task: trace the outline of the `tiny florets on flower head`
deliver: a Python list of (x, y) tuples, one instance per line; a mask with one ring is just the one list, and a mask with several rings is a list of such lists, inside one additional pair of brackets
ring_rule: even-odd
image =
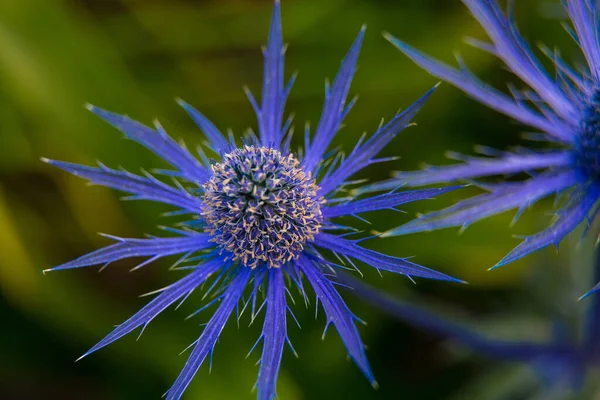
[(600, 181), (600, 88), (597, 87), (592, 89), (592, 93), (587, 105), (584, 108), (576, 151), (576, 162), (589, 177)]
[[(303, 280), (308, 281), (325, 313), (328, 325), (335, 327), (351, 358), (371, 383), (376, 384), (353, 315), (332, 281), (341, 265), (322, 256), (322, 249), (356, 268), (354, 259), (377, 269), (408, 276), (452, 281), (456, 279), (401, 258), (389, 256), (361, 247), (358, 240), (346, 236), (357, 231), (334, 220), (339, 217), (356, 216), (371, 211), (392, 209), (402, 204), (439, 195), (455, 188), (395, 192), (360, 199), (337, 196), (341, 188), (354, 184), (349, 179), (360, 170), (381, 160), (376, 157), (411, 121), (431, 94), (433, 89), (357, 145), (345, 158), (338, 154), (329, 159), (328, 148), (354, 102), (347, 99), (364, 33), (361, 29), (331, 86), (327, 87), (321, 119), (313, 135), (306, 131), (304, 155), (300, 160), (290, 151), (291, 129), (282, 116), (293, 79), (284, 85), (284, 49), (280, 18), (280, 3), (276, 0), (266, 51), (261, 103), (247, 92), (258, 119), (258, 135), (247, 135), (244, 147), (238, 148), (233, 138), (227, 139), (204, 115), (183, 101), (178, 101), (208, 138), (210, 148), (222, 158), (212, 163), (201, 153), (200, 160), (172, 139), (157, 122), (154, 130), (123, 116), (90, 106), (89, 109), (155, 153), (175, 169), (159, 171), (175, 180), (175, 187), (149, 174), (141, 176), (101, 165), (97, 168), (50, 160), (45, 161), (92, 182), (130, 193), (129, 199), (158, 201), (178, 208), (175, 214), (192, 216), (181, 223), (182, 229), (167, 229), (177, 236), (140, 239), (112, 237), (115, 243), (54, 268), (56, 270), (107, 264), (130, 257), (150, 257), (139, 266), (166, 256), (180, 255), (178, 263), (188, 274), (165, 288), (143, 308), (117, 327), (84, 355), (92, 353), (150, 322), (160, 313), (210, 280), (207, 291), (215, 297), (209, 304), (219, 304), (195, 343), (188, 360), (166, 396), (167, 400), (179, 399), (204, 361), (212, 352), (228, 320), (240, 303), (251, 304), (253, 321), (263, 309), (265, 314), (257, 386), (259, 400), (271, 400), (276, 397), (276, 384), (285, 344), (289, 343), (286, 318), (289, 310), (286, 284), (295, 285), (306, 300)], [(260, 305), (259, 292), (266, 294)]]
[(206, 229), (224, 252), (232, 254), (232, 259), (252, 268), (264, 264), (270, 267), (278, 267), (298, 257), (304, 248), (306, 242), (310, 242), (319, 231), (323, 218), (320, 206), (325, 203), (325, 199), (317, 195), (318, 189), (314, 179), (299, 166), (299, 162), (293, 154), (284, 155), (276, 149), (252, 146), (245, 146), (224, 155), (223, 161), (212, 166), (213, 175), (208, 182), (203, 185), (204, 210), (202, 215), (206, 222)]

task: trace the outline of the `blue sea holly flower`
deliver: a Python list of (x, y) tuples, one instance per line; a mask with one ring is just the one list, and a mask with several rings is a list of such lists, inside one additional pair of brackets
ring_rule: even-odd
[[(392, 257), (361, 247), (358, 240), (346, 236), (355, 231), (334, 219), (345, 216), (358, 216), (364, 212), (394, 208), (403, 203), (431, 198), (453, 188), (388, 193), (370, 198), (355, 199), (337, 195), (356, 172), (380, 160), (375, 157), (411, 120), (425, 102), (431, 91), (370, 136), (361, 140), (347, 156), (326, 153), (333, 138), (353, 104), (347, 97), (364, 33), (363, 28), (346, 56), (332, 85), (327, 87), (322, 115), (313, 136), (306, 130), (304, 156), (300, 157), (290, 151), (290, 122), (284, 122), (284, 106), (294, 78), (284, 83), (284, 55), (279, 4), (276, 0), (267, 45), (264, 52), (265, 70), (260, 104), (248, 93), (258, 119), (258, 135), (250, 133), (239, 148), (232, 137), (227, 138), (202, 114), (181, 100), (182, 106), (205, 134), (211, 150), (220, 155), (220, 160), (210, 161), (201, 151), (198, 159), (168, 136), (158, 123), (150, 128), (123, 116), (90, 106), (90, 110), (123, 132), (127, 138), (139, 142), (172, 165), (173, 170), (159, 172), (172, 178), (176, 185), (170, 185), (149, 174), (137, 175), (105, 166), (91, 167), (50, 160), (46, 162), (87, 180), (131, 194), (130, 199), (157, 201), (176, 207), (176, 214), (188, 215), (189, 219), (176, 229), (169, 229), (173, 236), (138, 239), (112, 237), (113, 244), (50, 270), (59, 270), (107, 264), (130, 257), (148, 257), (140, 266), (165, 256), (179, 255), (178, 268), (187, 271), (186, 276), (166, 287), (135, 315), (118, 326), (84, 355), (89, 355), (138, 328), (143, 328), (163, 310), (185, 299), (191, 292), (204, 284), (213, 299), (207, 306), (218, 303), (216, 310), (193, 345), (185, 366), (166, 396), (168, 400), (180, 398), (201, 365), (211, 353), (227, 321), (235, 310), (251, 305), (252, 321), (264, 308), (265, 316), (261, 337), (262, 347), (257, 386), (259, 399), (273, 399), (276, 395), (276, 383), (284, 348), (287, 342), (288, 285), (294, 285), (307, 297), (303, 282), (307, 280), (326, 314), (327, 324), (336, 328), (351, 358), (371, 383), (375, 384), (355, 322), (356, 318), (346, 305), (330, 279), (345, 262), (355, 269), (354, 259), (374, 268), (407, 276), (452, 281), (456, 279), (401, 258)], [(332, 262), (322, 256), (323, 249), (338, 256)], [(258, 292), (265, 294), (262, 304)]]
[(598, 212), (597, 204), (600, 197), (600, 54), (598, 4), (590, 0), (570, 0), (563, 2), (572, 24), (567, 29), (579, 45), (588, 64), (580, 70), (573, 69), (556, 53), (542, 46), (543, 50), (556, 68), (556, 78), (549, 74), (520, 35), (510, 9), (506, 14), (495, 0), (462, 0), (487, 33), (492, 43), (470, 40), (472, 44), (500, 59), (529, 88), (522, 91), (511, 89), (512, 97), (478, 80), (463, 64), (457, 69), (434, 60), (392, 36), (386, 34), (387, 39), (417, 64), (436, 77), (449, 82), (480, 102), (523, 123), (539, 133), (535, 138), (550, 143), (548, 151), (529, 150), (510, 152), (484, 151), (484, 156), (474, 157), (458, 155), (459, 164), (397, 174), (394, 178), (363, 189), (369, 191), (396, 187), (403, 183), (416, 186), (463, 180), (469, 181), (487, 177), (527, 173), (531, 177), (521, 182), (513, 181), (495, 184), (481, 184), (486, 193), (464, 200), (443, 210), (427, 214), (385, 234), (389, 236), (450, 227), (465, 227), (478, 220), (513, 209), (523, 210), (544, 197), (564, 193), (566, 200), (556, 214), (558, 219), (548, 229), (528, 237), (496, 265), (500, 266), (510, 263), (547, 246), (556, 245), (580, 224), (593, 218)]

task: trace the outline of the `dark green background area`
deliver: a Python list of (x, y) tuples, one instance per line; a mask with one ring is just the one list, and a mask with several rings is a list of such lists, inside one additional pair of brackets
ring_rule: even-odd
[[(135, 333), (77, 363), (73, 361), (147, 301), (137, 296), (171, 283), (182, 274), (166, 271), (172, 260), (163, 260), (130, 273), (135, 261), (119, 261), (100, 273), (94, 268), (43, 275), (41, 271), (110, 243), (95, 232), (134, 237), (161, 232), (155, 226), (168, 224), (170, 219), (158, 216), (169, 208), (146, 202), (119, 202), (119, 192), (86, 184), (39, 161), (40, 156), (88, 164), (99, 160), (111, 167), (122, 166), (132, 171), (165, 166), (156, 156), (128, 140), (82, 107), (87, 102), (151, 123), (156, 117), (173, 137), (182, 138), (191, 149), (205, 140), (174, 99), (179, 96), (202, 111), (223, 130), (230, 128), (238, 136), (256, 120), (243, 92), (245, 84), (258, 96), (263, 68), (260, 47), (266, 41), (271, 1), (212, 0), (1, 0), (0, 13), (0, 399), (159, 399), (174, 380), (186, 359), (178, 354), (197, 338), (211, 311), (183, 320), (203, 302), (197, 292), (179, 310), (168, 310), (152, 322), (137, 342)], [(300, 72), (286, 109), (294, 113), (297, 133), (308, 119), (315, 125), (322, 105), (325, 77), (333, 78), (340, 61), (364, 22), (368, 27), (352, 92), (361, 96), (334, 143), (349, 152), (363, 132), (373, 133), (382, 118), (388, 119), (437, 83), (381, 37), (385, 30), (443, 60), (452, 61), (452, 52), (459, 49), (475, 73), (503, 89), (507, 79), (520, 85), (491, 56), (462, 44), (464, 36), (482, 37), (482, 31), (458, 0), (282, 0), (283, 23), (287, 52), (287, 73)], [(383, 279), (363, 265), (366, 280), (385, 291), (467, 321), (497, 337), (544, 338), (557, 309), (578, 311), (574, 299), (593, 284), (586, 280), (576, 289), (566, 289), (571, 278), (568, 267), (577, 256), (566, 245), (558, 258), (551, 249), (494, 272), (486, 271), (517, 243), (512, 234), (529, 234), (548, 224), (547, 207), (540, 206), (525, 215), (515, 228), (508, 228), (512, 215), (506, 214), (477, 224), (459, 236), (452, 230), (365, 242), (366, 246), (397, 256), (416, 256), (415, 261), (469, 281), (470, 285), (410, 280), (384, 273)], [(507, 390), (509, 399), (528, 399), (526, 388), (536, 390), (536, 378), (522, 366), (497, 363), (398, 322), (343, 291), (352, 310), (369, 325), (360, 328), (380, 388), (374, 391), (351, 362), (333, 328), (322, 342), (323, 314), (314, 319), (314, 302), (306, 309), (300, 300), (293, 308), (303, 328), (289, 324), (289, 335), (300, 357), (285, 352), (279, 383), (280, 399), (491, 399)], [(417, 117), (418, 126), (405, 130), (384, 152), (384, 156), (402, 156), (399, 160), (370, 167), (359, 176), (373, 180), (388, 178), (392, 170), (420, 169), (422, 162), (443, 163), (445, 150), (470, 151), (475, 143), (503, 148), (520, 143), (520, 127), (443, 83)], [(248, 317), (243, 317), (238, 330), (232, 318), (215, 350), (211, 374), (204, 365), (187, 391), (187, 399), (252, 399), (259, 352), (244, 358), (260, 333), (260, 322), (248, 328)], [(518, 19), (525, 37), (560, 46), (567, 59), (581, 59), (574, 45), (552, 16), (559, 9), (554, 2), (518, 1)], [(405, 214), (386, 212), (369, 214), (372, 226), (355, 220), (358, 229), (382, 231), (407, 221), (417, 213), (441, 207), (475, 190), (467, 189), (438, 199), (404, 207)]]

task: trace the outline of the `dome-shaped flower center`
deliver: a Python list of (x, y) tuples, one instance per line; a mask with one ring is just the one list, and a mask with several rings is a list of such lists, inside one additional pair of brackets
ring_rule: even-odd
[(584, 112), (584, 118), (581, 124), (581, 129), (578, 144), (578, 160), (579, 164), (586, 174), (593, 178), (600, 179), (600, 90), (596, 90), (594, 97)]
[(299, 161), (291, 154), (285, 155), (274, 149), (263, 147), (246, 146), (224, 155), (222, 162), (212, 166), (213, 176), (204, 186), (204, 216), (207, 230), (221, 249), (232, 254), (232, 258), (252, 268), (262, 265), (270, 267), (278, 267), (296, 257), (303, 249), (305, 243), (311, 241), (320, 228), (322, 221), (321, 205), (325, 200), (317, 195), (318, 187), (313, 179), (299, 165)]

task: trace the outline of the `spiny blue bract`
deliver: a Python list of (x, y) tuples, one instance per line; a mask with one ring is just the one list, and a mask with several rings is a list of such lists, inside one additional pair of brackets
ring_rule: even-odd
[[(555, 304), (561, 311), (553, 315), (547, 336), (544, 340), (521, 338), (502, 338), (497, 335), (487, 335), (477, 328), (478, 322), (457, 321), (444, 314), (433, 312), (426, 307), (409, 303), (389, 296), (356, 279), (344, 275), (341, 280), (344, 284), (352, 287), (356, 295), (392, 316), (420, 330), (426, 331), (442, 339), (456, 342), (470, 349), (479, 356), (498, 361), (495, 366), (504, 369), (502, 361), (521, 369), (523, 364), (527, 364), (535, 374), (540, 384), (532, 386), (529, 378), (503, 382), (503, 392), (508, 393), (520, 392), (525, 388), (539, 392), (538, 397), (532, 392), (527, 398), (573, 399), (573, 393), (584, 392), (586, 379), (597, 368), (600, 352), (600, 343), (597, 339), (600, 332), (600, 296), (594, 296), (585, 315), (581, 317), (580, 325), (571, 326), (572, 319), (565, 320), (562, 308), (559, 304)], [(493, 395), (471, 394), (470, 398), (489, 398)], [(600, 277), (600, 265), (596, 265), (595, 277)], [(495, 394), (496, 386), (488, 389)]]
[[(259, 400), (275, 398), (277, 377), (285, 343), (289, 343), (286, 328), (287, 306), (285, 277), (306, 296), (302, 283), (304, 278), (309, 282), (327, 316), (327, 323), (335, 326), (350, 356), (370, 381), (375, 382), (352, 314), (330, 280), (340, 266), (319, 255), (322, 249), (331, 251), (354, 266), (352, 258), (378, 269), (409, 276), (455, 281), (450, 277), (400, 258), (391, 257), (360, 247), (357, 241), (341, 236), (353, 230), (331, 220), (343, 216), (354, 216), (367, 211), (390, 209), (407, 202), (430, 198), (451, 189), (432, 189), (398, 193), (394, 192), (366, 199), (345, 199), (335, 195), (357, 171), (377, 161), (376, 156), (411, 120), (427, 99), (430, 92), (378, 130), (368, 140), (361, 140), (347, 157), (326, 155), (329, 145), (353, 103), (346, 100), (364, 33), (362, 29), (343, 62), (332, 86), (327, 88), (322, 115), (311, 142), (307, 131), (304, 157), (300, 160), (290, 152), (290, 124), (283, 121), (284, 107), (293, 79), (284, 86), (284, 58), (279, 3), (275, 3), (266, 53), (261, 105), (248, 93), (258, 118), (259, 135), (250, 134), (239, 149), (232, 138), (228, 139), (203, 115), (186, 103), (179, 102), (205, 134), (212, 150), (221, 156), (222, 161), (211, 163), (202, 153), (199, 160), (169, 137), (157, 122), (154, 130), (127, 118), (90, 106), (92, 111), (119, 129), (129, 138), (140, 143), (157, 154), (176, 169), (162, 172), (174, 178), (176, 186), (171, 186), (148, 174), (141, 176), (103, 166), (96, 168), (49, 160), (47, 162), (92, 182), (130, 193), (132, 198), (156, 201), (172, 205), (192, 217), (179, 229), (169, 229), (176, 237), (139, 239), (114, 238), (116, 243), (52, 269), (57, 270), (106, 264), (130, 257), (150, 257), (143, 264), (170, 255), (181, 255), (178, 265), (184, 262), (187, 275), (164, 289), (135, 315), (117, 327), (89, 351), (87, 355), (111, 343), (139, 327), (144, 327), (163, 310), (181, 300), (209, 279), (215, 282), (208, 286), (219, 305), (198, 339), (181, 373), (167, 394), (167, 400), (178, 399), (213, 348), (228, 319), (246, 292), (244, 307), (251, 303), (252, 319), (265, 307), (266, 312), (261, 338), (263, 345), (257, 384)], [(267, 291), (264, 303), (257, 302), (259, 290)]]
[(588, 70), (578, 72), (572, 68), (555, 53), (542, 46), (544, 52), (556, 66), (556, 78), (551, 78), (518, 32), (512, 15), (506, 15), (495, 0), (462, 0), (486, 31), (492, 43), (470, 40), (471, 44), (497, 57), (531, 89), (521, 91), (512, 90), (511, 97), (481, 82), (461, 63), (461, 69), (455, 69), (430, 58), (388, 34), (387, 39), (420, 66), (435, 76), (449, 82), (484, 104), (501, 112), (542, 133), (534, 138), (548, 141), (559, 150), (507, 152), (483, 150), (484, 157), (455, 156), (461, 164), (397, 174), (396, 178), (362, 189), (367, 191), (380, 190), (404, 183), (414, 186), (473, 179), (491, 176), (530, 173), (532, 177), (520, 183), (510, 182), (483, 186), (487, 193), (462, 201), (443, 210), (427, 214), (385, 234), (389, 236), (456, 226), (463, 228), (480, 219), (512, 209), (519, 209), (518, 216), (528, 206), (547, 196), (565, 192), (567, 200), (557, 213), (557, 219), (548, 229), (528, 237), (496, 265), (500, 266), (510, 263), (544, 247), (556, 245), (582, 222), (592, 219), (598, 212), (597, 204), (600, 197), (600, 56), (599, 27), (597, 3), (591, 0), (570, 0), (563, 2), (573, 27), (567, 29), (579, 45), (587, 61)]

